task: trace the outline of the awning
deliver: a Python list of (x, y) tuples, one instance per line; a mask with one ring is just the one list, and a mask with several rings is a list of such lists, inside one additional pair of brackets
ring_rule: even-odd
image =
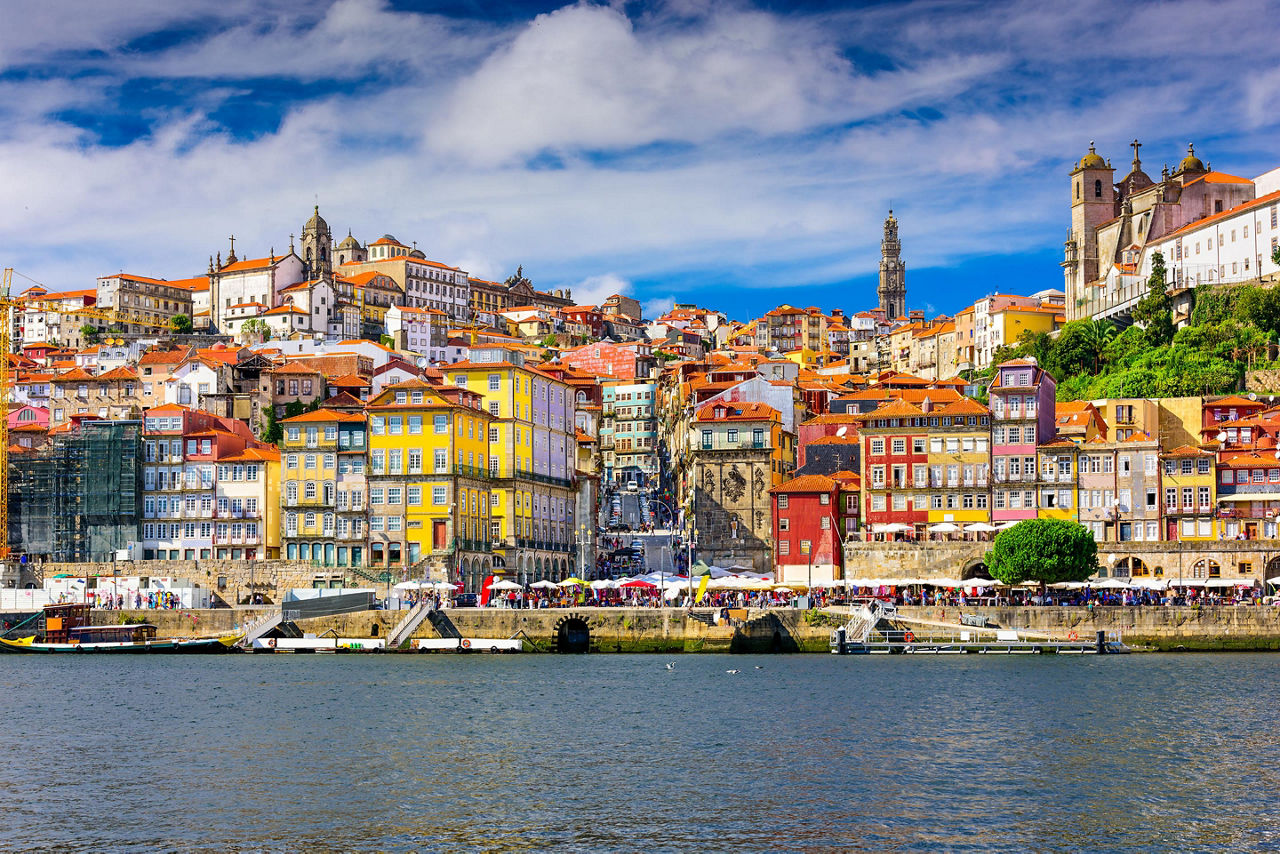
[(1280, 493), (1239, 493), (1241, 494), (1219, 495), (1218, 500), (1222, 501), (1242, 503), (1243, 502), (1268, 501), (1280, 501)]

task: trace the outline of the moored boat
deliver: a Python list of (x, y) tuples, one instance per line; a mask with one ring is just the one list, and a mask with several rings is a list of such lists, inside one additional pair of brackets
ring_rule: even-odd
[(33, 635), (17, 639), (0, 638), (0, 652), (35, 654), (84, 653), (221, 653), (233, 651), (240, 635), (199, 638), (156, 638), (157, 627), (149, 623), (109, 625), (82, 625), (89, 615), (89, 609), (82, 605), (51, 605), (44, 609), (44, 630), (42, 636)]

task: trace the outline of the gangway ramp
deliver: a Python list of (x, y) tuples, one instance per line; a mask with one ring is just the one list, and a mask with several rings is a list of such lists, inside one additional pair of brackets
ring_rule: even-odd
[(404, 642), (408, 640), (417, 629), (430, 616), (431, 608), (426, 602), (421, 602), (411, 608), (405, 616), (388, 635), (386, 641), (386, 648), (395, 650), (400, 647)]

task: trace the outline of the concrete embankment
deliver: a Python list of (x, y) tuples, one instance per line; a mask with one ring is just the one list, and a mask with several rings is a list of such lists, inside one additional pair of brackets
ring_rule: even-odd
[[(413, 637), (507, 638), (521, 635), (540, 651), (556, 651), (569, 637), (586, 638), (591, 652), (827, 652), (830, 633), (839, 621), (830, 614), (794, 610), (748, 611), (747, 618), (728, 625), (710, 625), (708, 610), (689, 614), (680, 609), (581, 608), (541, 610), (449, 609), (437, 626), (424, 621)], [(1194, 608), (1134, 607), (1072, 608), (1058, 607), (916, 607), (899, 607), (901, 616), (959, 626), (960, 613), (985, 615), (992, 625), (1063, 637), (1072, 632), (1085, 639), (1100, 631), (1115, 634), (1131, 646), (1167, 651), (1280, 650), (1280, 608), (1240, 606)], [(215, 609), (196, 611), (96, 611), (94, 621), (107, 623), (140, 618), (156, 624), (161, 637), (229, 633), (271, 611)], [(300, 630), (318, 635), (330, 632), (345, 638), (385, 638), (405, 614), (397, 611), (369, 611), (299, 621)]]

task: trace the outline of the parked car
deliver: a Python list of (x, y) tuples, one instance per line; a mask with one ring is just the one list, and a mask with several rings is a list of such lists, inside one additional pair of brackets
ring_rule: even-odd
[(454, 597), (456, 607), (478, 607), (479, 603), (479, 598), (477, 594), (473, 593), (458, 594)]

